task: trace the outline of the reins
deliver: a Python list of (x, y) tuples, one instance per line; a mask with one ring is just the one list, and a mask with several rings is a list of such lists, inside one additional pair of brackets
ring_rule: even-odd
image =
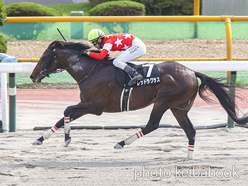
[(97, 62), (93, 67), (84, 78), (83, 78), (78, 82), (77, 82), (79, 86), (80, 84), (81, 83), (88, 78), (88, 77), (96, 67), (99, 63), (100, 61), (99, 59)]

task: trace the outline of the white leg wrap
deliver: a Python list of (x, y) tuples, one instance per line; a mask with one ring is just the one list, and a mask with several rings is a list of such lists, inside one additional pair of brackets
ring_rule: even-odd
[(188, 148), (188, 158), (192, 159), (194, 154), (194, 145), (189, 145)]
[(137, 133), (130, 137), (125, 140), (124, 139), (125, 145), (129, 145), (133, 142), (139, 138), (140, 138), (144, 135), (143, 134), (141, 131)]
[(70, 134), (71, 129), (70, 126), (70, 117), (64, 117), (64, 131), (66, 134)]
[(42, 136), (44, 137), (42, 138), (46, 139), (50, 138), (50, 136), (58, 129), (56, 128), (58, 127), (54, 126)]

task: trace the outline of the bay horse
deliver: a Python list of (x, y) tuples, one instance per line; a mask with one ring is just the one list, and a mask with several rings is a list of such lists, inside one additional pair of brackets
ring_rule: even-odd
[[(209, 101), (209, 95), (203, 93), (209, 89), (218, 99), (221, 105), (232, 119), (238, 124), (245, 125), (248, 121), (247, 115), (239, 118), (236, 113), (237, 108), (235, 102), (228, 94), (227, 85), (220, 83), (219, 79), (209, 77), (201, 73), (192, 70), (176, 62), (164, 62), (157, 65), (161, 78), (161, 82), (157, 84), (152, 84), (133, 88), (132, 92), (130, 96), (129, 110), (135, 110), (143, 108), (153, 104), (153, 108), (148, 122), (144, 128), (128, 138), (116, 144), (114, 148), (119, 149), (123, 148), (125, 145), (129, 145), (139, 138), (153, 131), (159, 127), (160, 120), (165, 112), (170, 109), (181, 127), (185, 132), (188, 139), (188, 158), (192, 158), (193, 156), (196, 131), (188, 117), (188, 113), (191, 108), (198, 92), (202, 100)], [(53, 41), (44, 52), (32, 73), (30, 77), (34, 83), (38, 83), (49, 74), (65, 70), (73, 77), (78, 84), (80, 89), (80, 97), (81, 101), (77, 105), (69, 106), (64, 110), (64, 117), (59, 120), (56, 124), (33, 143), (35, 145), (41, 145), (45, 139), (47, 139), (59, 128), (64, 126), (65, 138), (65, 146), (68, 146), (71, 140), (70, 133), (70, 122), (86, 114), (100, 115), (104, 112), (121, 112), (120, 105), (120, 96), (123, 89), (118, 83), (115, 77), (115, 68), (112, 64), (113, 59), (107, 59), (100, 61), (91, 57), (79, 55), (81, 50), (90, 48), (87, 44), (80, 43), (57, 41)], [(201, 82), (199, 87), (197, 78), (200, 78)]]

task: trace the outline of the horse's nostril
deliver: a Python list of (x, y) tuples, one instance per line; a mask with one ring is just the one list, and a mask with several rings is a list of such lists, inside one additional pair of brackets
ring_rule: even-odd
[(32, 79), (34, 79), (33, 75), (30, 75), (30, 79), (34, 80)]

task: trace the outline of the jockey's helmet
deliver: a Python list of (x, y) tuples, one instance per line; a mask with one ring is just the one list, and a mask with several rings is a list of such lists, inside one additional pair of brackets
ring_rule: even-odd
[(94, 44), (93, 42), (96, 42), (99, 38), (103, 38), (105, 35), (103, 31), (99, 29), (93, 29), (89, 32), (88, 37), (89, 42), (92, 42)]

